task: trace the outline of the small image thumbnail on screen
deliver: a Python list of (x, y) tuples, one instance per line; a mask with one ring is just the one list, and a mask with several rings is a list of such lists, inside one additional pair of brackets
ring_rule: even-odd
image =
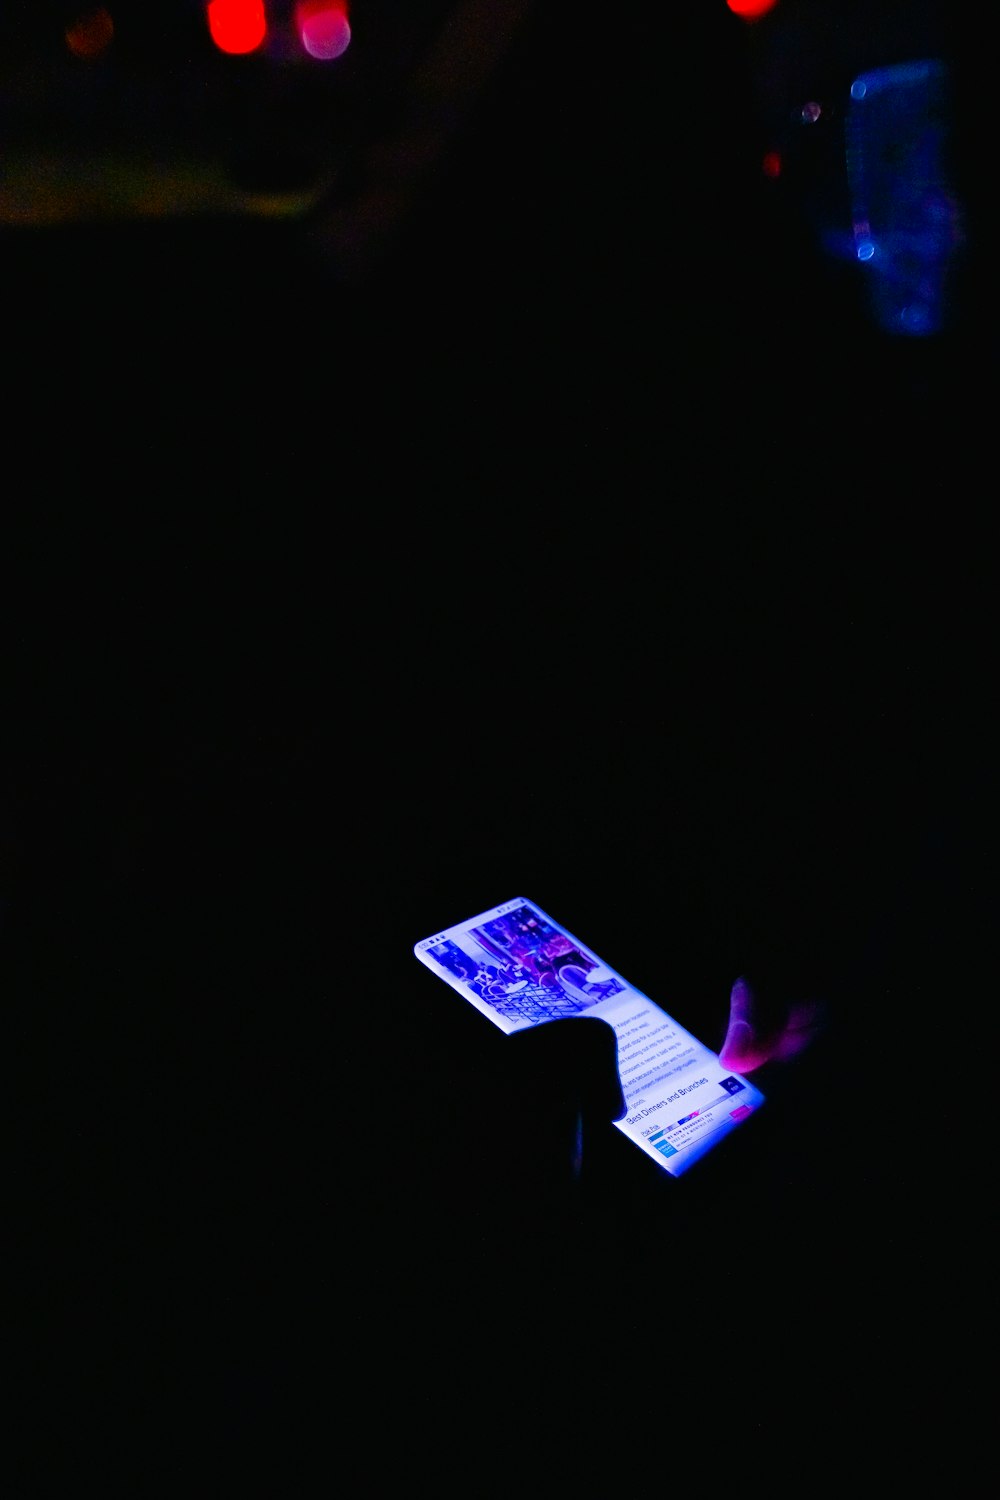
[(448, 939), (429, 950), (435, 959), (501, 1016), (510, 1021), (532, 1024), (579, 1013), (624, 990), (626, 986), (579, 949), (562, 931), (527, 904), (463, 933), (460, 941)]

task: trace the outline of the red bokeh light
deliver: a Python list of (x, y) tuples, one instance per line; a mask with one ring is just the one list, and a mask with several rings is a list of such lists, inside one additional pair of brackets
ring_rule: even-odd
[(333, 60), (346, 51), (351, 39), (347, 0), (298, 0), (295, 9), (295, 17), (301, 44), (312, 57), (322, 60)]
[(83, 12), (66, 28), (65, 37), (68, 49), (80, 58), (93, 59), (104, 53), (114, 40), (114, 22), (108, 10), (103, 6)]
[(750, 21), (757, 20), (772, 10), (779, 0), (727, 0), (728, 8), (743, 20)]
[(267, 25), (263, 0), (209, 0), (207, 16), (210, 33), (216, 45), (224, 52), (237, 55), (253, 52), (264, 42), (267, 32)]

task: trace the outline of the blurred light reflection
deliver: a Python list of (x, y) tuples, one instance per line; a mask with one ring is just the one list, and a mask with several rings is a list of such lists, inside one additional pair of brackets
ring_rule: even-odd
[(346, 0), (299, 0), (295, 12), (296, 22), (302, 47), (314, 58), (321, 60), (334, 60), (347, 50), (351, 40), (351, 30), (348, 18)]
[(91, 60), (103, 54), (114, 40), (114, 25), (112, 17), (106, 8), (99, 7), (82, 14), (65, 29), (65, 40), (70, 51), (82, 59)]
[(743, 20), (752, 21), (759, 19), (774, 9), (779, 0), (727, 0), (728, 8)]
[(921, 336), (941, 331), (949, 323), (951, 281), (964, 240), (958, 196), (949, 176), (952, 125), (949, 70), (942, 61), (931, 59), (897, 64), (868, 72), (853, 82), (846, 126), (846, 161), (854, 224), (855, 254), (866, 266), (867, 290), (873, 320), (885, 332)]
[(258, 49), (265, 40), (267, 33), (267, 24), (263, 0), (210, 0), (207, 9), (207, 19), (212, 39), (221, 51), (234, 55), (244, 55)]

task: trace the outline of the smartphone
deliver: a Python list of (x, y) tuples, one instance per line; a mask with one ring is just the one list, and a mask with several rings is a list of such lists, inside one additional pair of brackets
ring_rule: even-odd
[(612, 1026), (617, 1037), (618, 1067), (626, 1111), (613, 1125), (674, 1179), (681, 1176), (760, 1109), (765, 1097), (749, 1080), (724, 1068), (715, 1053), (533, 902), (517, 897), (415, 943), (414, 955), (507, 1035), (563, 1017), (585, 1015), (600, 1018)]

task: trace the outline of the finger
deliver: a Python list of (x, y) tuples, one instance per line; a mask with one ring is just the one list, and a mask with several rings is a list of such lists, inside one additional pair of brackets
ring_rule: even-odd
[(740, 975), (734, 982), (731, 989), (730, 1004), (730, 1023), (741, 1022), (755, 1029), (756, 1001), (755, 992), (745, 977)]
[(720, 1062), (738, 1072), (749, 1073), (770, 1060), (773, 1055), (773, 1048), (759, 1027), (755, 994), (747, 980), (741, 976), (734, 983), (731, 990), (729, 1023), (727, 1033), (719, 1054)]

